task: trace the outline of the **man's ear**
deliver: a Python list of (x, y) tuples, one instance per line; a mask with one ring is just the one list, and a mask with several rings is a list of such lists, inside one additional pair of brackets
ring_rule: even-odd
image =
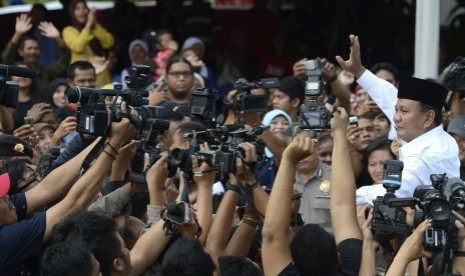
[(67, 77), (66, 81), (69, 87), (70, 86), (74, 86), (74, 83), (72, 79), (68, 78)]
[(291, 101), (291, 106), (293, 106), (295, 108), (299, 107), (301, 104), (301, 102), (299, 98), (297, 96), (295, 99), (294, 97)]
[(116, 271), (121, 272), (119, 271), (124, 271), (125, 267), (125, 263), (123, 259), (119, 257), (118, 257), (114, 259), (112, 265), (113, 265), (113, 269)]
[(424, 126), (425, 129), (427, 129), (433, 126), (434, 126), (434, 124), (436, 113), (434, 110), (429, 110), (425, 112), (425, 116), (426, 120)]

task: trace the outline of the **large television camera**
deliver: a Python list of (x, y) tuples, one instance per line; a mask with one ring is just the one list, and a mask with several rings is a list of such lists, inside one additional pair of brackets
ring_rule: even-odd
[(427, 251), (439, 252), (443, 251), (445, 246), (449, 245), (453, 248), (457, 247), (456, 240), (457, 230), (454, 223), (455, 218), (452, 214), (452, 210), (463, 210), (465, 199), (465, 184), (460, 178), (454, 178), (450, 179), (444, 174), (434, 174), (430, 176), (432, 185), (421, 185), (416, 188), (413, 195), (418, 198), (420, 202), (419, 206), (422, 211), (417, 211), (417, 217), (421, 220), (428, 219), (432, 219), (432, 226), (425, 231), (424, 246)]
[(301, 105), (300, 110), (299, 122), (302, 129), (323, 130), (327, 128), (331, 118), (331, 114), (326, 108), (324, 103), (317, 100), (322, 95), (323, 89), (323, 80), (320, 62), (316, 59), (306, 61), (306, 73), (307, 79), (305, 83), (305, 93), (309, 100), (308, 104)]
[(0, 104), (12, 108), (16, 108), (18, 98), (19, 88), (18, 83), (14, 81), (6, 81), (11, 76), (15, 76), (27, 78), (35, 78), (36, 74), (34, 70), (27, 68), (16, 66), (6, 65), (0, 64)]
[(266, 95), (256, 95), (251, 93), (252, 89), (262, 88), (266, 89), (273, 88), (279, 88), (279, 80), (276, 78), (269, 78), (254, 82), (248, 82), (245, 78), (240, 78), (235, 82), (234, 87), (237, 91), (232, 103), (224, 103), (232, 110), (240, 112), (246, 112), (250, 113), (257, 112), (264, 112), (268, 110), (267, 104)]
[[(147, 96), (148, 92), (145, 88), (147, 76), (151, 70), (148, 66), (140, 65), (135, 65), (132, 67), (135, 74), (132, 78), (125, 79), (129, 89), (122, 89), (121, 85), (115, 85), (115, 89), (99, 89), (79, 87), (75, 86), (68, 87), (66, 94), (69, 103), (79, 103), (77, 114), (77, 131), (81, 133), (102, 136), (107, 128), (109, 121), (120, 121), (123, 115), (119, 105), (113, 104), (111, 112), (112, 118), (108, 118), (107, 104), (105, 102), (105, 97), (109, 96), (114, 97), (113, 102), (116, 103), (120, 98), (126, 102), (129, 106), (136, 107), (140, 107), (148, 104)], [(138, 127), (138, 120), (130, 120)]]

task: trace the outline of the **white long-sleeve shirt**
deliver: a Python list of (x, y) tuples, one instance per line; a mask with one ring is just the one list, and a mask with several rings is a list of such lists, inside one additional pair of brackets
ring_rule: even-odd
[[(446, 173), (449, 178), (460, 176), (460, 162), (458, 158), (458, 147), (456, 142), (448, 133), (443, 130), (443, 126), (441, 125), (404, 144), (400, 149), (399, 154), (399, 160), (403, 161), (404, 167), (402, 174), (402, 183), (400, 189), (396, 191), (396, 197), (412, 197), (415, 189), (418, 185), (431, 185), (430, 175)], [(389, 119), (393, 122), (398, 93), (397, 88), (390, 83), (377, 77), (366, 69), (363, 74), (357, 81), (368, 93)], [(379, 194), (367, 192), (364, 197), (367, 202), (365, 203), (370, 203)], [(390, 125), (394, 128), (394, 123)]]

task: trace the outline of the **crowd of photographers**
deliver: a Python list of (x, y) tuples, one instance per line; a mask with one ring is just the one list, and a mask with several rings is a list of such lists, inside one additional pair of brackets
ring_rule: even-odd
[(148, 45), (142, 40), (135, 40), (129, 47), (132, 65), (122, 72), (122, 83), (114, 82), (106, 61), (99, 58), (99, 51), (110, 48), (115, 38), (95, 19), (95, 11), (88, 9), (84, 1), (76, 0), (69, 6), (72, 23), (60, 33), (50, 22), (41, 22), (36, 28), (44, 37), (53, 39), (60, 54), (51, 66), (38, 65), (41, 48), (38, 39), (26, 34), (33, 28), (29, 17), (23, 14), (16, 19), (15, 33), (3, 52), (0, 75), (0, 275), (377, 275), (465, 275), (465, 169), (465, 104), (463, 100), (465, 68), (465, 59), (459, 58), (444, 71), (439, 80), (425, 80), (399, 75), (391, 64), (382, 61), (368, 70), (361, 63), (359, 37), (350, 35), (350, 56), (346, 59), (336, 56), (337, 66), (324, 58), (302, 59), (292, 66), (293, 76), (252, 81), (241, 78), (234, 81), (234, 89), (223, 96), (209, 85), (208, 69), (201, 59), (202, 41), (196, 38), (186, 41), (181, 52), (169, 32), (160, 32), (156, 43), (157, 55), (148, 58)]

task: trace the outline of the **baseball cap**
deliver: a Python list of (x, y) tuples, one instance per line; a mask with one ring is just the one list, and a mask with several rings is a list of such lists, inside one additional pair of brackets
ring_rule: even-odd
[(10, 179), (8, 173), (5, 173), (0, 175), (0, 197), (1, 197), (5, 196), (8, 192), (10, 188)]
[(38, 123), (33, 125), (34, 131), (37, 133), (39, 133), (42, 129), (47, 127), (52, 129), (54, 131), (57, 129), (52, 125), (45, 123)]
[(455, 117), (449, 124), (447, 130), (448, 133), (457, 135), (461, 138), (459, 139), (465, 139), (465, 115), (460, 115), (462, 116)]

